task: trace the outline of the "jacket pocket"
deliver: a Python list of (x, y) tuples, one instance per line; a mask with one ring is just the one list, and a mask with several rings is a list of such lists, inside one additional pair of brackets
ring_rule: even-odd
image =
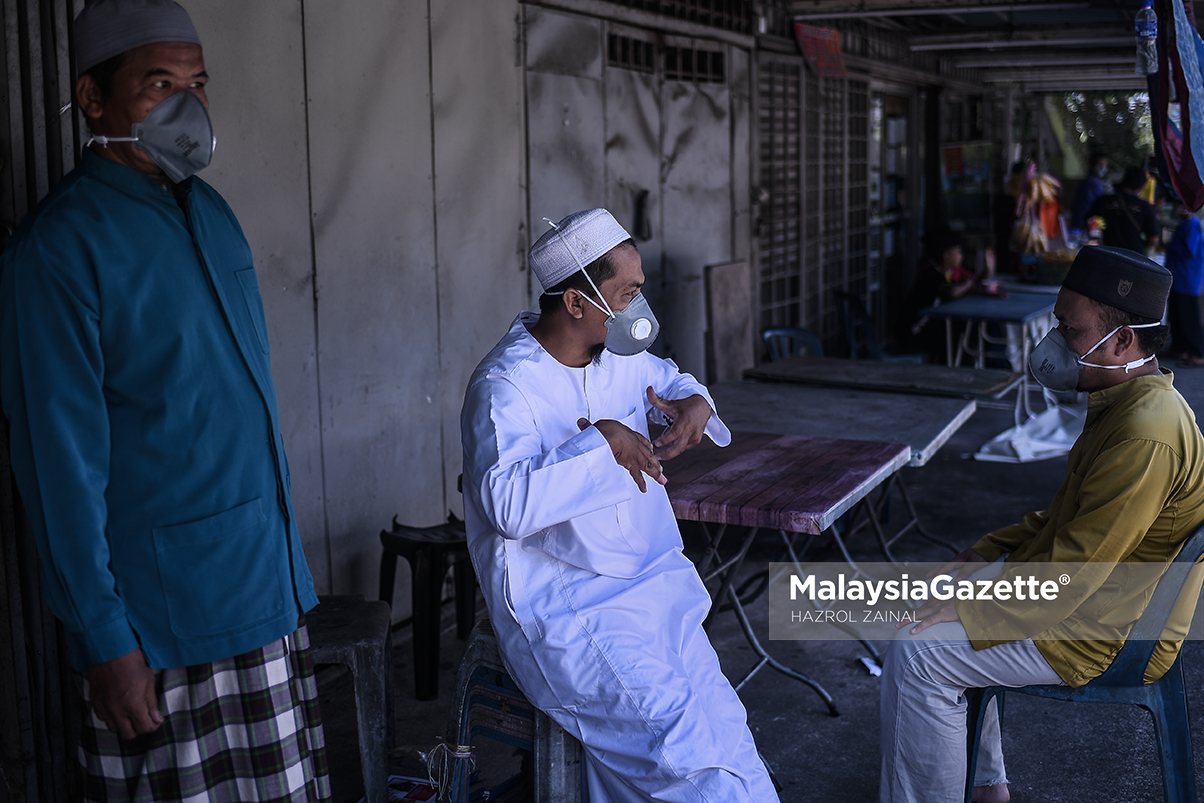
[(269, 354), (269, 343), (262, 297), (254, 267), (238, 271), (234, 274), (238, 279), (249, 316), (255, 330), (263, 354)]
[(224, 512), (196, 521), (155, 528), (153, 534), (162, 588), (173, 634), (187, 638), (205, 638), (249, 629), (278, 617), (283, 613), (285, 602), (280, 573), (278, 551), (270, 541), (270, 534), (260, 497)]

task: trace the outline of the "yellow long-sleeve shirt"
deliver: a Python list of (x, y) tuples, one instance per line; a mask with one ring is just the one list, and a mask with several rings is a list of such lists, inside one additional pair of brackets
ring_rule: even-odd
[[(1121, 564), (1110, 571), (1094, 571), (1090, 565), (1081, 566), (1056, 600), (992, 602), (962, 601), (956, 606), (977, 650), (1027, 634), (1060, 677), (1072, 686), (1081, 686), (1106, 670), (1149, 600), (1159, 572), (1139, 571), (1127, 564), (1143, 563), (1166, 568), (1185, 541), (1204, 521), (1204, 442), (1190, 407), (1173, 386), (1171, 373), (1163, 369), (1162, 374), (1136, 377), (1117, 386), (1090, 394), (1084, 431), (1070, 452), (1066, 477), (1047, 510), (1028, 514), (1021, 522), (990, 533), (971, 547), (989, 561), (1006, 554), (1004, 578), (1032, 571), (1022, 564), (1056, 562), (1060, 564)], [(1192, 572), (1190, 602), (1177, 607), (1146, 672), (1147, 683), (1168, 671), (1186, 634), (1204, 573)]]

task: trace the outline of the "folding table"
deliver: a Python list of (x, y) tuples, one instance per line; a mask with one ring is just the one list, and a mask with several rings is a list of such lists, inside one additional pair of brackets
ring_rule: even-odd
[[(760, 529), (778, 530), (789, 544), (787, 533), (821, 534), (840, 516), (911, 460), (911, 452), (906, 444), (746, 432), (734, 431), (731, 445), (722, 449), (707, 440), (667, 463), (668, 495), (678, 519), (702, 522), (710, 540), (698, 567), (704, 582), (720, 581), (713, 601), (728, 600), (749, 643), (761, 660), (735, 685), (737, 690), (766, 665), (815, 689), (834, 717), (838, 713), (832, 698), (820, 684), (771, 657), (758, 641), (732, 583)], [(726, 558), (720, 558), (719, 549), (728, 524), (748, 528), (738, 549)], [(719, 525), (712, 534), (707, 524)]]

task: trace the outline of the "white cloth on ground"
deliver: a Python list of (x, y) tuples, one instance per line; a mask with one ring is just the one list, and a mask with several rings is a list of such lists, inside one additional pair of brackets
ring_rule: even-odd
[[(647, 436), (649, 416), (661, 417), (643, 395), (648, 386), (668, 400), (700, 394), (712, 401), (703, 386), (669, 362), (644, 353), (624, 358), (607, 352), (598, 364), (572, 369), (553, 359), (526, 330), (538, 317), (524, 312), (472, 375), (462, 415), (465, 507), (470, 549), (507, 668), (526, 696), (584, 744), (591, 801), (777, 801), (777, 796), (757, 754), (742, 703), (723, 674), (701, 625), (710, 601), (693, 565), (682, 554), (680, 536), (665, 489), (651, 480), (642, 495), (628, 472), (617, 464), (604, 437), (593, 427), (578, 432), (577, 418), (617, 420)], [(720, 446), (730, 442), (730, 432), (714, 415), (705, 430)]]

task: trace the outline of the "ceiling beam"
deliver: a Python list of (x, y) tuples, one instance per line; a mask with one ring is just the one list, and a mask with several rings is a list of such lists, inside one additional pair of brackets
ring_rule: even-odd
[(1061, 52), (1046, 50), (1018, 53), (1006, 53), (975, 55), (967, 55), (956, 60), (954, 65), (960, 68), (981, 68), (1047, 66), (1123, 63), (1133, 62), (1133, 54), (1110, 50), (1084, 53), (1080, 51)]
[(1134, 35), (1129, 31), (1113, 25), (1103, 28), (1048, 28), (1036, 30), (993, 31), (917, 36), (910, 37), (910, 50), (915, 51), (927, 51), (981, 49), (1004, 49), (1060, 46), (1091, 47), (1101, 48), (1132, 45)]
[(987, 71), (983, 75), (983, 81), (989, 83), (1011, 82), (1048, 79), (1053, 80), (1104, 79), (1137, 78), (1132, 65), (1124, 66), (1114, 66), (1101, 65), (1091, 68), (1070, 69), (1060, 68)]
[(1146, 83), (1134, 76), (1134, 79), (1113, 80), (1109, 82), (1091, 81), (1043, 81), (1039, 80), (1020, 82), (1016, 85), (1023, 91), (1030, 92), (1053, 91), (1141, 91), (1147, 88)]
[(931, 16), (947, 14), (986, 13), (1000, 13), (1037, 10), (1046, 11), (1081, 9), (1090, 8), (1090, 2), (1067, 2), (987, 3), (979, 5), (966, 4), (964, 0), (960, 0), (960, 5), (932, 3), (918, 3), (913, 6), (905, 2), (891, 3), (890, 7), (871, 8), (866, 2), (855, 8), (847, 8), (849, 4), (836, 2), (824, 5), (834, 7), (820, 11), (800, 11), (796, 1), (794, 19), (801, 21), (854, 18), (870, 15), (881, 17)]

